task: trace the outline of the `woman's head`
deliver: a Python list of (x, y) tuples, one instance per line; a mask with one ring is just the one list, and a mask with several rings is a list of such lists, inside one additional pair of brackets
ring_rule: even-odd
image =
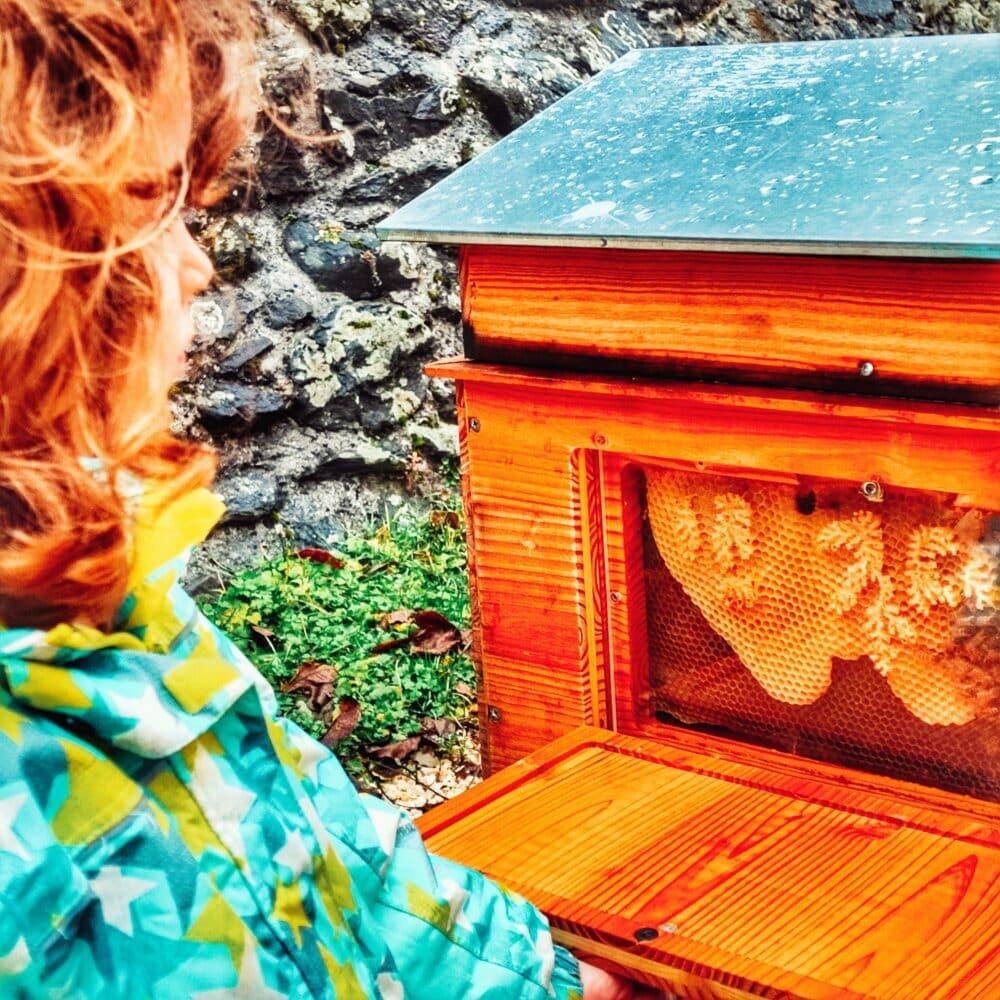
[[(167, 392), (187, 340), (189, 299), (210, 279), (211, 265), (189, 237), (180, 215), (187, 204), (205, 204), (218, 196), (221, 175), (250, 123), (254, 88), (249, 72), (251, 14), (240, 0), (0, 0), (0, 104), (5, 122), (0, 134), (0, 620), (18, 624), (67, 618), (105, 622), (121, 598), (128, 567), (128, 514), (115, 486), (119, 469), (186, 487), (205, 482), (212, 468), (208, 454), (170, 439)], [(95, 477), (80, 464), (84, 456), (100, 459), (108, 475)]]

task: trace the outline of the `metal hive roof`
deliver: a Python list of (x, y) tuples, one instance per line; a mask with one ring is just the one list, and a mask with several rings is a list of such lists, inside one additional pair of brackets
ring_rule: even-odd
[(1000, 34), (635, 50), (387, 219), (378, 229), (382, 238), (454, 243), (508, 243), (1000, 259)]

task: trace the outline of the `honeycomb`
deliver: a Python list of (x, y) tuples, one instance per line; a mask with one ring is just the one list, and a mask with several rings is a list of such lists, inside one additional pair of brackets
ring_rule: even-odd
[[(647, 571), (651, 647), (669, 650), (667, 706), (681, 721), (716, 722), (743, 709), (720, 694), (740, 672), (749, 672), (772, 704), (795, 707), (816, 706), (830, 691), (835, 672), (859, 689), (853, 710), (848, 690), (846, 718), (857, 718), (859, 699), (911, 718), (926, 727), (963, 727), (982, 719), (995, 729), (1000, 699), (1000, 651), (997, 516), (955, 506), (947, 495), (879, 488), (866, 497), (856, 485), (827, 480), (783, 482), (716, 475), (649, 466), (645, 469), (648, 522), (661, 563)], [(851, 725), (826, 724), (816, 716), (809, 731), (829, 730), (832, 740), (877, 741), (877, 734), (849, 732)], [(766, 705), (757, 715), (766, 724)]]

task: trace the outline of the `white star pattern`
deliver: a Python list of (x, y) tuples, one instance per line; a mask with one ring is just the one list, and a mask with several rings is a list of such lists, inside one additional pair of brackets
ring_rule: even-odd
[(294, 745), (301, 755), (299, 763), (299, 769), (303, 775), (313, 781), (317, 780), (317, 768), (319, 763), (327, 758), (329, 752), (318, 741), (310, 739), (294, 740)]
[(105, 922), (131, 937), (134, 933), (130, 904), (157, 886), (155, 882), (124, 875), (120, 867), (108, 866), (101, 869), (95, 877), (90, 880), (90, 887), (101, 902)]
[[(50, 652), (50, 655), (55, 653), (55, 648), (44, 645), (43, 641), (45, 633), (36, 630), (27, 633), (19, 638), (8, 640), (0, 646), (4, 655), (16, 655), (35, 650), (43, 649)], [(40, 656), (33, 656), (32, 659), (40, 659)]]
[(0, 956), (0, 976), (11, 976), (19, 974), (29, 966), (31, 959), (24, 937), (19, 937), (10, 951), (5, 955)]
[(550, 995), (555, 995), (555, 990), (552, 984), (552, 978), (554, 973), (556, 960), (553, 940), (551, 934), (548, 930), (543, 929), (539, 931), (535, 944), (535, 949), (542, 961), (542, 981)]
[(254, 793), (238, 786), (227, 784), (214, 758), (203, 746), (198, 746), (195, 753), (194, 765), (191, 772), (190, 789), (216, 834), (236, 858), (245, 860), (247, 855), (240, 825), (256, 798)]
[(468, 891), (462, 888), (456, 883), (450, 880), (442, 880), (440, 884), (441, 889), (450, 911), (449, 929), (456, 925), (470, 932), (472, 927), (464, 911), (464, 906), (469, 896)]
[(366, 809), (375, 829), (381, 848), (389, 859), (393, 855), (395, 848), (401, 816), (398, 812), (376, 807), (376, 804)]
[(164, 757), (169, 756), (191, 742), (195, 734), (177, 718), (176, 712), (172, 712), (165, 707), (153, 687), (146, 687), (139, 698), (129, 698), (116, 694), (109, 695), (117, 714), (123, 718), (136, 720), (133, 727), (113, 737), (111, 742), (122, 748), (146, 757)]
[(26, 851), (22, 842), (13, 829), (13, 824), (28, 798), (27, 793), (22, 793), (0, 800), (0, 852), (7, 852), (25, 860), (29, 860), (29, 855)]
[(301, 834), (295, 830), (288, 834), (285, 845), (274, 855), (274, 861), (287, 867), (294, 877), (298, 877), (311, 867), (311, 855), (303, 840)]
[(382, 972), (377, 976), (376, 984), (380, 994), (381, 1000), (404, 1000), (404, 990), (402, 984), (388, 972)]
[(196, 995), (201, 1000), (287, 1000), (286, 995), (270, 988), (264, 983), (256, 948), (256, 943), (248, 933), (244, 945), (243, 957), (237, 983), (231, 987), (200, 992)]

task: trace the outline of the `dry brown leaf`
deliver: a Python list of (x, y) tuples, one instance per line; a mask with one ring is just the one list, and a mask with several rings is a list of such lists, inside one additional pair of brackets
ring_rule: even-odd
[(339, 700), (338, 712), (331, 725), (321, 739), (322, 743), (332, 750), (347, 737), (354, 729), (360, 719), (361, 711), (359, 703), (351, 697), (344, 697)]
[(414, 613), (413, 621), (419, 628), (410, 638), (412, 650), (433, 655), (440, 655), (448, 652), (462, 644), (462, 633), (447, 618), (435, 611), (425, 610)]
[(455, 685), (455, 689), (456, 693), (464, 697), (474, 700), (476, 697), (476, 693), (471, 686), (462, 681), (458, 681)]
[(329, 565), (336, 569), (340, 569), (346, 566), (345, 560), (324, 549), (312, 548), (304, 548), (299, 550), (295, 553), (297, 557), (319, 563)]
[(306, 692), (309, 708), (314, 712), (318, 712), (333, 699), (334, 687), (338, 672), (336, 667), (314, 661), (308, 661), (300, 666), (293, 677), (283, 685), (282, 689), (285, 693)]
[(396, 625), (402, 625), (409, 624), (413, 621), (413, 617), (415, 613), (412, 609), (398, 609), (382, 615), (379, 622), (381, 628), (387, 630)]
[(250, 638), (256, 645), (274, 649), (277, 644), (273, 641), (275, 638), (275, 632), (265, 627), (256, 625), (250, 625)]
[(460, 518), (458, 513), (454, 511), (438, 510), (432, 510), (429, 516), (430, 524), (435, 527), (441, 527), (446, 526), (455, 529), (460, 528)]
[(436, 719), (427, 717), (422, 720), (421, 730), (424, 735), (433, 736), (439, 736), (450, 735), (456, 732), (458, 728), (457, 724), (455, 720), (438, 718)]
[(367, 753), (374, 758), (390, 759), (400, 762), (419, 747), (422, 738), (419, 734), (385, 746), (370, 748)]
[(400, 638), (387, 640), (376, 645), (371, 651), (372, 655), (375, 655), (391, 651), (392, 650), (410, 645), (410, 636)]

